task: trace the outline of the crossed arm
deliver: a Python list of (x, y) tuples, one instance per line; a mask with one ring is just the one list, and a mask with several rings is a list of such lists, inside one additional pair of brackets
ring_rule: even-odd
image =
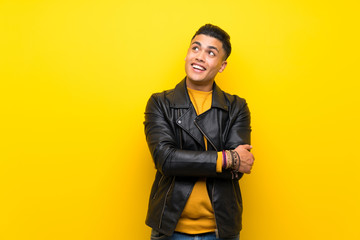
[[(164, 105), (159, 103), (158, 99), (153, 95), (149, 100), (146, 108), (145, 117), (145, 132), (148, 145), (156, 167), (162, 174), (167, 175), (194, 176), (201, 176), (226, 177), (231, 177), (230, 171), (225, 170), (220, 173), (216, 173), (216, 167), (218, 155), (216, 151), (202, 151), (186, 150), (180, 149), (179, 145), (176, 139), (176, 135), (174, 129), (171, 124), (171, 118), (167, 115), (169, 111)], [(240, 160), (240, 165), (237, 171), (243, 173), (250, 173), (254, 161), (254, 157), (249, 151), (252, 147), (246, 144), (236, 146), (234, 150), (239, 154)], [(242, 116), (238, 116), (234, 124), (235, 125), (239, 125), (240, 130), (229, 133), (234, 136), (243, 134), (248, 135), (250, 130), (249, 123), (247, 119), (249, 113), (246, 105)], [(240, 129), (246, 129), (244, 132)], [(234, 141), (235, 137), (232, 138)]]

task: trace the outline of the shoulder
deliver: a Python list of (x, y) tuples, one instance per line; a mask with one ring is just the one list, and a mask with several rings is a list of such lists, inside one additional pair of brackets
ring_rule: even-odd
[(223, 92), (226, 99), (228, 105), (229, 117), (238, 123), (240, 123), (241, 124), (237, 126), (249, 126), (250, 124), (250, 111), (247, 103), (245, 99), (236, 95), (231, 94), (224, 92)]
[(178, 106), (189, 106), (189, 100), (187, 94), (185, 83), (185, 79), (178, 83), (175, 87), (175, 88), (152, 94), (149, 101), (156, 101), (156, 102), (164, 104), (165, 106), (169, 106), (173, 107)]
[(171, 98), (172, 100), (174, 93), (174, 89), (170, 89), (168, 90), (167, 90), (160, 92), (153, 93), (150, 97), (148, 101), (148, 103), (152, 102), (165, 104), (169, 104)]
[(240, 111), (245, 108), (247, 108), (247, 103), (245, 99), (246, 98), (239, 97), (238, 95), (232, 94), (222, 91), (222, 93), (223, 93), (230, 111)]
[(171, 90), (167, 90), (160, 92), (153, 93), (148, 100), (146, 108), (145, 113), (158, 112), (163, 112), (168, 110), (169, 108), (171, 100), (173, 97), (174, 93), (174, 89), (169, 89)]
[(170, 90), (165, 90), (161, 92), (157, 92), (152, 94), (150, 98), (150, 99), (153, 98), (157, 100), (163, 100), (168, 99), (173, 96), (174, 92), (174, 89), (168, 89)]

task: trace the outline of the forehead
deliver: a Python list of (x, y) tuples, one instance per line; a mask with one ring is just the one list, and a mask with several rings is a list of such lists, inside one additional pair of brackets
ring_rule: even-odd
[(197, 34), (191, 42), (191, 44), (198, 43), (200, 43), (202, 47), (208, 48), (209, 47), (215, 47), (220, 51), (222, 52), (223, 50), (222, 46), (222, 42), (219, 40), (213, 37), (202, 34), (199, 34), (198, 36)]

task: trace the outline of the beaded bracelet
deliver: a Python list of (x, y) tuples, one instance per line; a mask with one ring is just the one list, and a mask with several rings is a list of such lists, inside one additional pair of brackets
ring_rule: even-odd
[(237, 172), (240, 166), (240, 159), (239, 155), (236, 151), (232, 150), (224, 150), (222, 151), (223, 157), (223, 165), (222, 163), (223, 168), (227, 169), (231, 169)]
[(226, 163), (226, 157), (225, 150), (223, 150), (222, 153), (223, 159), (222, 164), (222, 168), (226, 169), (227, 164)]

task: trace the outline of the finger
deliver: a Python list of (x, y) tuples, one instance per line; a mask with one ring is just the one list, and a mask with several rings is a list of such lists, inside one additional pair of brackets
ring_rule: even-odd
[(252, 146), (247, 144), (243, 144), (245, 145), (240, 145), (236, 148), (240, 148), (248, 150), (252, 149)]
[(252, 146), (247, 144), (245, 145), (243, 145), (245, 149), (249, 150), (252, 149)]
[(239, 147), (247, 148), (252, 147), (251, 145), (247, 144), (243, 144), (238, 146)]

